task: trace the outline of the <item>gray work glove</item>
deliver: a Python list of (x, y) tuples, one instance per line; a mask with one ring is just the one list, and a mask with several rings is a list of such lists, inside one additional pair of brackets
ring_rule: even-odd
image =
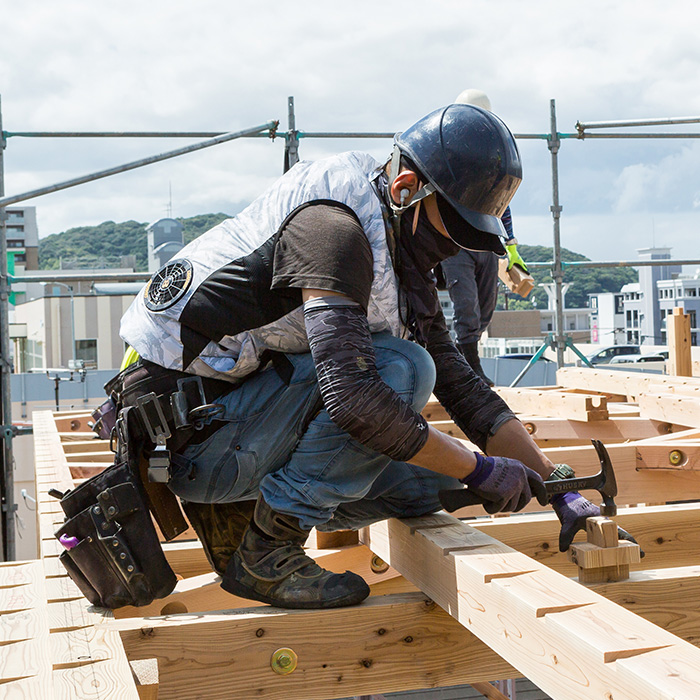
[(470, 490), (483, 501), (484, 509), (491, 514), (502, 511), (515, 512), (524, 508), (535, 494), (540, 503), (544, 504), (548, 501), (543, 480), (537, 473), (517, 460), (503, 457), (487, 457), (475, 452), (477, 464), (473, 472), (461, 480)]
[[(559, 550), (564, 553), (570, 546), (577, 532), (581, 530), (586, 531), (586, 518), (600, 516), (600, 508), (575, 491), (554, 496), (551, 500), (552, 506), (561, 524), (561, 528), (559, 540)], [(635, 538), (623, 529), (618, 526), (618, 538), (637, 544)], [(644, 558), (644, 552), (640, 550), (640, 555)]]

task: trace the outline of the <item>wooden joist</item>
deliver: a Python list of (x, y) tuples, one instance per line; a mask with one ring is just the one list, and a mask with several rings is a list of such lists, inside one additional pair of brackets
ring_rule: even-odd
[(700, 681), (700, 650), (557, 573), (445, 514), (414, 520), (389, 520), (370, 526), (365, 537), (370, 548), (436, 601), (439, 605), (552, 697), (562, 700), (612, 697), (616, 700), (696, 699)]
[[(517, 676), (516, 671), (421, 593), (371, 598), (358, 607), (319, 611), (287, 611), (270, 608), (175, 616), (169, 618), (118, 620), (111, 624), (120, 631), (130, 659), (159, 657), (160, 691), (167, 700), (190, 700), (194, 697), (221, 698), (240, 700), (261, 697), (271, 700), (324, 700), (328, 698), (437, 687)], [(292, 649), (298, 658), (296, 670), (288, 675), (278, 675), (271, 667), (271, 656), (280, 648)]]
[[(61, 548), (52, 533), (64, 519), (57, 500), (47, 494), (49, 489), (65, 490), (74, 486), (54, 419), (50, 412), (42, 411), (33, 414), (36, 470), (36, 483), (39, 550), (43, 559), (30, 563), (36, 567), (35, 580), (31, 586), (40, 606), (45, 610), (43, 660), (48, 670), (48, 689), (44, 692), (25, 691), (18, 687), (9, 697), (55, 700), (117, 697), (121, 700), (138, 700), (139, 696), (131, 669), (118, 633), (104, 626), (105, 619), (110, 618), (111, 613), (94, 611), (71, 580), (58, 560)], [(44, 678), (45, 670), (17, 682), (35, 684)], [(4, 659), (4, 649), (0, 645), (0, 658)]]
[(536, 389), (496, 388), (497, 392), (506, 402), (513, 411), (520, 414), (525, 413), (529, 414), (536, 413), (541, 416), (548, 417), (557, 417), (586, 422), (607, 420), (609, 416), (607, 400), (604, 396), (596, 394), (568, 393), (564, 391), (553, 389)]

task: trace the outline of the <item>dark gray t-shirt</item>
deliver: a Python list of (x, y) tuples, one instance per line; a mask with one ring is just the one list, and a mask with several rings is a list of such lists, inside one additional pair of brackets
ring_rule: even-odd
[(357, 218), (352, 210), (338, 202), (322, 201), (311, 203), (297, 210), (283, 226), (279, 240), (275, 247), (272, 283), (272, 289), (293, 288), (319, 289), (341, 293), (356, 301), (366, 310), (370, 294), (373, 275), (373, 258), (370, 244)]

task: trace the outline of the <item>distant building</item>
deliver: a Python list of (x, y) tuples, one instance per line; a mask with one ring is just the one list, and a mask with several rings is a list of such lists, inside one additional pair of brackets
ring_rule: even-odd
[(626, 343), (625, 322), (625, 316), (622, 292), (606, 292), (589, 295), (590, 320), (591, 328), (591, 342), (595, 344), (613, 345)]
[(660, 311), (660, 335), (662, 344), (667, 344), (666, 318), (672, 314), (675, 307), (681, 307), (684, 313), (690, 315), (691, 337), (691, 345), (698, 346), (698, 316), (700, 316), (700, 272), (692, 276), (679, 276), (674, 279), (657, 281), (657, 299)]
[[(38, 231), (36, 209), (33, 205), (26, 207), (9, 207), (5, 210), (6, 214), (6, 224), (8, 263), (8, 270), (11, 275), (20, 275), (26, 270), (38, 270)], [(15, 304), (21, 303), (27, 299), (28, 290), (26, 285), (20, 284), (12, 284), (10, 303)]]
[[(626, 295), (623, 301), (625, 309), (627, 342), (648, 345), (666, 344), (662, 338), (661, 309), (659, 302), (657, 289), (660, 282), (673, 279), (680, 275), (682, 268), (678, 265), (667, 265), (663, 266), (645, 266), (639, 268), (639, 286), (636, 290), (631, 287), (626, 291), (627, 285), (622, 290)], [(665, 247), (638, 249), (638, 256), (640, 260), (671, 260), (670, 248)]]
[[(68, 368), (72, 359), (82, 360), (86, 369), (113, 370), (120, 366), (126, 343), (118, 336), (121, 317), (133, 300), (134, 294), (113, 295), (107, 296), (77, 293), (71, 296), (63, 291), (60, 296), (45, 296), (16, 306), (13, 326), (14, 356), (15, 372), (24, 372), (44, 368)], [(75, 338), (75, 348), (70, 347)]]
[(150, 224), (147, 228), (148, 262), (148, 272), (155, 272), (178, 253), (184, 245), (184, 229), (182, 223), (172, 218), (164, 218)]

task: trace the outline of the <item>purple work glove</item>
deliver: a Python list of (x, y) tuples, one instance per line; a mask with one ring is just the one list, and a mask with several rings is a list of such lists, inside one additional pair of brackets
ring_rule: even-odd
[(475, 452), (477, 463), (473, 472), (460, 481), (469, 487), (467, 488), (483, 500), (485, 510), (491, 514), (502, 511), (515, 512), (525, 507), (534, 494), (541, 503), (546, 503), (547, 499), (545, 487), (542, 478), (534, 471), (517, 460), (503, 457), (487, 457)]
[[(586, 531), (586, 518), (600, 516), (600, 508), (575, 491), (554, 496), (551, 500), (552, 506), (561, 524), (561, 528), (559, 540), (559, 550), (564, 553), (570, 546), (577, 532), (581, 530)], [(618, 538), (637, 544), (635, 538), (618, 526)], [(639, 554), (644, 558), (644, 551)]]

